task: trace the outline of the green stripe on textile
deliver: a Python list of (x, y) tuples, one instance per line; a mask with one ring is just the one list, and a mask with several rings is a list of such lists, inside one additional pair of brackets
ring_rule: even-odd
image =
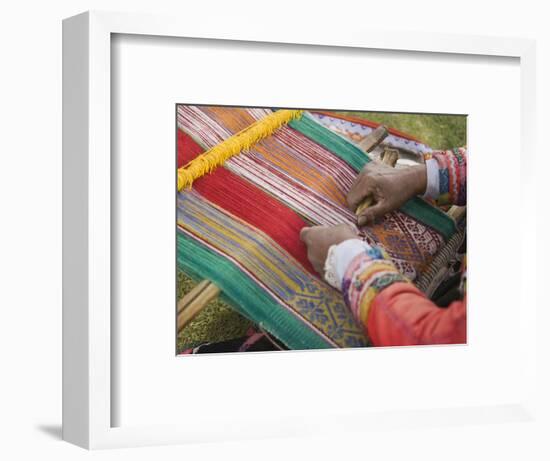
[(248, 276), (229, 260), (217, 254), (208, 248), (181, 232), (177, 232), (177, 263), (179, 268), (192, 277), (210, 280), (217, 285), (238, 311), (278, 338), (291, 349), (311, 349), (330, 348), (334, 346), (310, 328), (302, 321), (285, 309), (263, 290)]
[(448, 240), (453, 236), (456, 231), (456, 222), (442, 211), (420, 198), (416, 197), (408, 201), (403, 205), (401, 206), (400, 211), (418, 220), (427, 226), (432, 228), (442, 234), (446, 241)]
[(366, 163), (371, 161), (369, 157), (358, 147), (347, 140), (343, 137), (323, 126), (313, 119), (305, 112), (300, 119), (295, 119), (288, 123), (289, 126), (315, 142), (321, 145), (342, 159), (352, 167), (355, 171), (360, 171)]
[[(359, 172), (370, 159), (360, 148), (345, 138), (333, 132), (317, 122), (308, 113), (304, 113), (302, 117), (291, 121), (288, 125), (308, 138), (324, 147), (350, 165), (355, 171)], [(453, 220), (440, 210), (434, 207), (419, 197), (415, 197), (404, 204), (399, 210), (403, 212), (441, 233), (447, 241), (456, 231), (456, 226)]]

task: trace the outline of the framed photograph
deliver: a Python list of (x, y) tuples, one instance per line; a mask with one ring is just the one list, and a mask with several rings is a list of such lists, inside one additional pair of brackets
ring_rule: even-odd
[[(246, 27), (213, 19), (210, 24), (144, 15), (90, 12), (63, 21), (63, 438), (86, 448), (102, 448), (331, 433), (384, 427), (405, 429), (445, 421), (445, 425), (536, 421), (536, 276), (536, 194), (531, 193), (537, 173), (534, 154), (535, 51), (531, 40), (400, 32), (301, 29), (286, 31), (268, 24)], [(494, 192), (511, 190), (504, 200)]]

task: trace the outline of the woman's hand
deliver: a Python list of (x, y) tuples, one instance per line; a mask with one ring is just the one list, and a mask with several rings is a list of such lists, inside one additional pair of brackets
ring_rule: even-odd
[(360, 213), (358, 217), (358, 225), (363, 226), (388, 213), (397, 209), (414, 196), (423, 194), (426, 189), (426, 165), (420, 165), (402, 169), (398, 169), (373, 161), (366, 164), (354, 182), (347, 196), (347, 200), (350, 210), (355, 211), (365, 198), (371, 196), (375, 202)]
[(322, 276), (324, 275), (324, 266), (327, 256), (329, 248), (346, 240), (357, 238), (357, 233), (355, 228), (347, 223), (334, 226), (316, 226), (303, 228), (300, 233), (300, 239), (306, 244), (308, 252), (308, 258), (316, 271)]

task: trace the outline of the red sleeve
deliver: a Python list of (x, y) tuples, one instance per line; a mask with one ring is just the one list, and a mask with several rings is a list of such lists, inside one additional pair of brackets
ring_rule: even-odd
[(375, 346), (387, 346), (429, 344), (466, 344), (466, 301), (456, 301), (446, 308), (439, 308), (432, 302), (418, 289), (410, 283), (394, 283), (378, 293), (370, 306), (366, 325), (369, 336)]

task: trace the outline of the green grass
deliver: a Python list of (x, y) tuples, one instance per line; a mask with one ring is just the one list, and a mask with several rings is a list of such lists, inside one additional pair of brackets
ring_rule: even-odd
[[(240, 315), (219, 297), (212, 301), (179, 333), (177, 340), (177, 351), (180, 352), (185, 349), (193, 347), (206, 342), (218, 342), (244, 336), (247, 330), (253, 324)], [(197, 283), (181, 271), (178, 270), (178, 300), (192, 289)]]
[(398, 113), (341, 111), (337, 113), (366, 119), (386, 125), (409, 134), (435, 149), (447, 149), (455, 147), (461, 147), (466, 145), (466, 116), (457, 115), (402, 114)]

